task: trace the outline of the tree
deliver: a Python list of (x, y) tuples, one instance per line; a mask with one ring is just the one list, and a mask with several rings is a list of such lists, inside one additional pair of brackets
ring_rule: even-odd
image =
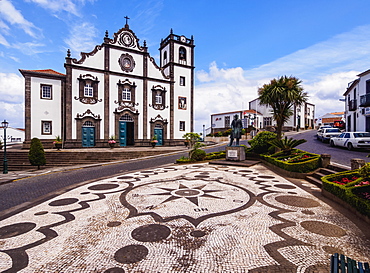
[(33, 166), (38, 166), (38, 169), (40, 169), (40, 165), (41, 166), (46, 164), (46, 161), (44, 149), (41, 142), (38, 138), (33, 138), (31, 141), (31, 143), (29, 153), (28, 155), (30, 164)]
[(266, 105), (272, 108), (273, 117), (276, 122), (277, 127), (276, 131), (278, 139), (281, 139), (282, 133), (282, 127), (289, 119), (293, 114), (291, 108), (295, 105), (300, 105), (308, 100), (307, 93), (303, 92), (303, 88), (300, 86), (301, 82), (298, 78), (292, 77), (283, 76), (279, 78), (271, 80), (270, 84), (265, 84), (258, 90), (259, 100), (261, 105)]

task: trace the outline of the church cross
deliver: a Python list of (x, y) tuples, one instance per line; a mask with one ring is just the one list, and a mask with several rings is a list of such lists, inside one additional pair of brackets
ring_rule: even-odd
[(126, 19), (126, 25), (128, 25), (128, 19), (131, 19), (127, 16), (123, 17)]

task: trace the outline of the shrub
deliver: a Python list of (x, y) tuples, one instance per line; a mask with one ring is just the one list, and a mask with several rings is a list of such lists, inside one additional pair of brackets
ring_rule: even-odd
[(187, 157), (182, 156), (181, 158), (176, 160), (176, 163), (191, 163), (192, 161)]
[(44, 149), (41, 142), (38, 138), (33, 138), (31, 141), (30, 148), (28, 156), (30, 164), (33, 166), (38, 166), (38, 169), (40, 169), (40, 165), (41, 166), (46, 164), (46, 159)]
[(226, 152), (224, 151), (218, 151), (220, 152), (215, 152), (209, 153), (206, 155), (205, 160), (209, 160), (216, 159), (225, 158), (226, 156)]
[(204, 160), (206, 156), (206, 152), (203, 150), (200, 149), (196, 149), (192, 151), (190, 158), (191, 160), (200, 161)]
[(286, 136), (284, 139), (275, 139), (271, 141), (270, 142), (271, 145), (280, 149), (286, 154), (289, 155), (294, 147), (306, 142), (308, 141), (304, 139), (295, 140), (297, 139), (289, 138), (289, 140)]
[(258, 154), (267, 153), (269, 148), (271, 147), (271, 144), (269, 142), (277, 138), (277, 134), (273, 133), (274, 132), (263, 131), (259, 133), (253, 138), (254, 139), (248, 141), (248, 142), (250, 145), (253, 152)]
[(366, 163), (365, 165), (358, 170), (359, 175), (364, 178), (370, 178), (370, 163)]

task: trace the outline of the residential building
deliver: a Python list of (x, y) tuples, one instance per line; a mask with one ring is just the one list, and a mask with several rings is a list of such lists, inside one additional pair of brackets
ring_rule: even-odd
[(56, 72), (50, 69), (42, 70), (19, 70), (25, 79), (25, 147), (29, 146), (30, 140), (34, 137), (40, 138), (44, 145), (51, 145), (56, 136), (61, 136), (65, 148), (84, 147), (106, 147), (109, 138), (114, 135), (120, 146), (148, 146), (151, 139), (156, 135), (159, 145), (175, 145), (184, 143), (182, 137), (185, 133), (193, 131), (194, 110), (194, 39), (176, 35), (172, 31), (159, 45), (160, 61), (159, 66), (148, 52), (145, 40), (141, 45), (135, 33), (130, 29), (126, 18), (126, 25), (110, 38), (107, 31), (101, 45), (97, 45), (91, 53), (81, 53), (81, 59), (72, 58), (69, 49), (64, 63), (65, 73)]
[(346, 91), (343, 95), (345, 98), (345, 109), (346, 131), (363, 131), (370, 132), (370, 70), (368, 70), (359, 74), (357, 79), (349, 83)]

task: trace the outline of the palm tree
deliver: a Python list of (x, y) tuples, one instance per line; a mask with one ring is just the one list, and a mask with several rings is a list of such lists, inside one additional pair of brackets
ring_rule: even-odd
[(292, 76), (289, 77), (285, 76), (279, 77), (281, 78), (271, 80), (270, 84), (265, 84), (258, 90), (259, 100), (261, 105), (269, 105), (272, 109), (273, 117), (276, 122), (277, 127), (276, 131), (278, 139), (281, 139), (283, 125), (286, 123), (293, 114), (291, 108), (295, 105), (300, 105), (307, 101), (307, 93), (303, 92), (303, 88), (300, 86), (301, 82), (299, 79)]
[(285, 155), (290, 155), (292, 151), (292, 149), (299, 145), (304, 143), (308, 141), (304, 139), (296, 139), (290, 138), (288, 139), (285, 135), (285, 138), (283, 139), (275, 139), (269, 142), (271, 145), (275, 147), (280, 149)]

